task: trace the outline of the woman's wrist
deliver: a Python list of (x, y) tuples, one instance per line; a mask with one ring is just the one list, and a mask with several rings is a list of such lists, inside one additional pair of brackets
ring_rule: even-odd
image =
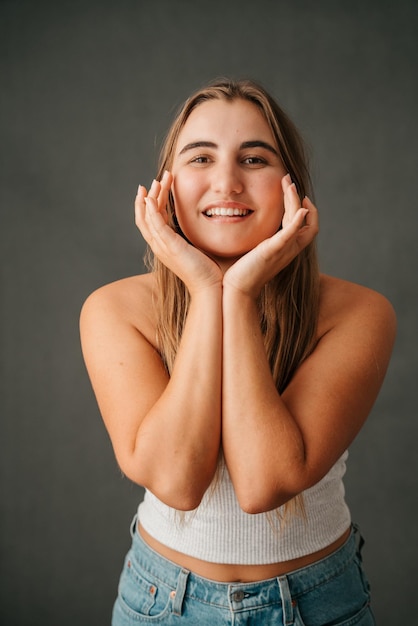
[(220, 280), (218, 281), (198, 282), (190, 286), (186, 285), (190, 294), (191, 299), (194, 301), (199, 300), (206, 301), (219, 298), (220, 299), (222, 298), (223, 290), (222, 281)]
[(244, 303), (256, 303), (259, 295), (262, 289), (255, 286), (240, 286), (236, 285), (232, 282), (224, 281), (223, 286), (223, 301), (226, 302), (241, 302), (244, 306)]

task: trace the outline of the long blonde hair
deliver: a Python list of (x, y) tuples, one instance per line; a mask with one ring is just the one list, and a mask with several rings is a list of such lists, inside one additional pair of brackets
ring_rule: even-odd
[[(319, 274), (315, 243), (312, 242), (284, 269), (265, 285), (259, 299), (260, 323), (267, 355), (274, 380), (279, 393), (284, 390), (301, 362), (310, 354), (315, 344), (319, 305)], [(170, 170), (173, 162), (175, 148), (179, 134), (193, 110), (202, 103), (214, 99), (234, 100), (241, 99), (251, 102), (262, 112), (276, 141), (285, 169), (289, 172), (301, 198), (312, 193), (306, 155), (303, 143), (294, 124), (264, 88), (252, 81), (246, 80), (236, 81), (222, 80), (210, 84), (194, 93), (182, 106), (167, 135), (160, 154), (158, 179), (166, 169)], [(190, 298), (184, 283), (148, 251), (147, 262), (157, 279), (156, 311), (157, 319), (157, 345), (168, 373), (172, 371), (189, 306)], [(174, 222), (173, 198), (170, 193), (168, 209), (170, 226), (182, 234)]]

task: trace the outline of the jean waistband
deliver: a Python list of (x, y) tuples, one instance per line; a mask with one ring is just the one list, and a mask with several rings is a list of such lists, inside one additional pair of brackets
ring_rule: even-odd
[(176, 589), (181, 580), (186, 596), (191, 592), (194, 597), (204, 600), (208, 595), (209, 589), (212, 597), (211, 602), (224, 607), (231, 606), (235, 600), (240, 603), (245, 598), (252, 598), (259, 603), (261, 594), (265, 603), (283, 601), (284, 595), (288, 597), (296, 597), (342, 573), (360, 551), (363, 541), (356, 526), (352, 526), (350, 535), (344, 544), (333, 553), (317, 562), (279, 577), (260, 581), (245, 583), (238, 583), (219, 582), (207, 579), (187, 570), (162, 556), (151, 548), (142, 538), (137, 530), (137, 520), (135, 515), (131, 529), (133, 540), (133, 551), (131, 555), (137, 562), (141, 569), (147, 571), (153, 579), (158, 580), (161, 584)]

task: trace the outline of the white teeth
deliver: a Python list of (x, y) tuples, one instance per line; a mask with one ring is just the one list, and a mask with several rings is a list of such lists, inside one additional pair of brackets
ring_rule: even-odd
[(247, 209), (231, 208), (219, 207), (214, 208), (206, 210), (204, 215), (211, 216), (226, 216), (230, 217), (235, 216), (246, 216), (250, 211)]

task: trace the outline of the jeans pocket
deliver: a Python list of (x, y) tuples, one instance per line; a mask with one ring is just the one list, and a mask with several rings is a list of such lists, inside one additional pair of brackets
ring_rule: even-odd
[(314, 622), (310, 621), (308, 616), (308, 621), (303, 620), (297, 606), (296, 610), (296, 615), (294, 623), (294, 626), (310, 626), (314, 624), (317, 626), (320, 624), (322, 626), (375, 626), (375, 622), (369, 603), (366, 603), (360, 610), (353, 615), (340, 619), (330, 621)]
[(167, 616), (171, 609), (172, 604), (171, 599), (171, 592), (170, 588), (152, 577), (147, 571), (143, 571), (134, 560), (131, 553), (128, 553), (121, 576), (119, 584), (117, 602), (121, 610), (130, 617), (133, 621), (152, 622), (157, 622)]
[(363, 572), (361, 562), (355, 557), (348, 566), (336, 575), (325, 581), (299, 597), (295, 597), (297, 608), (297, 618), (294, 625), (301, 626), (373, 626), (375, 622), (370, 607), (370, 595), (367, 581)]

